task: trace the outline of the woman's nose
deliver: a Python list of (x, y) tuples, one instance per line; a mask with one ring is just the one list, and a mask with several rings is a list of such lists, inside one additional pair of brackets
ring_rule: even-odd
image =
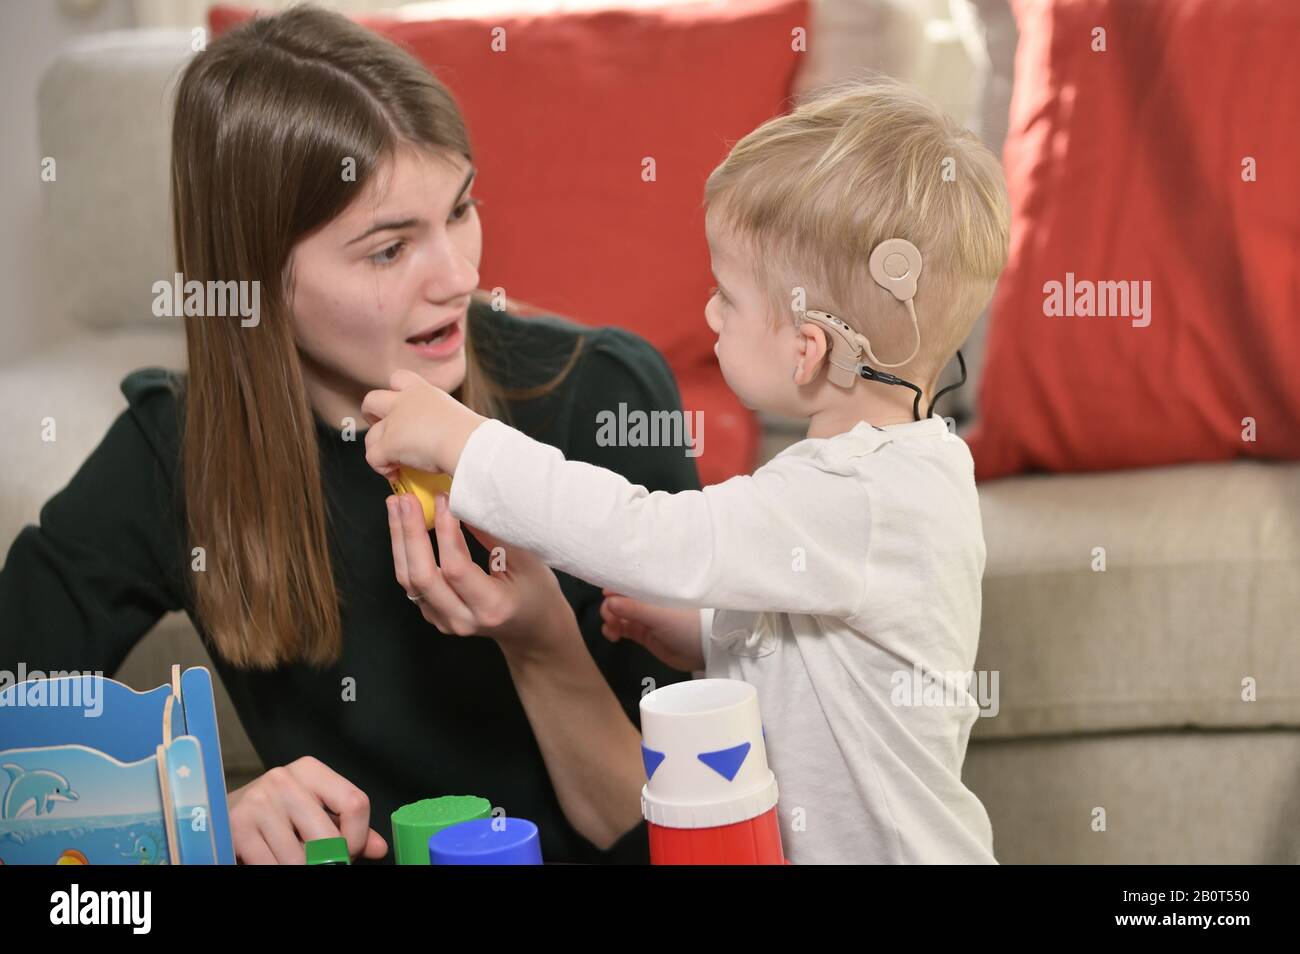
[(453, 243), (446, 243), (429, 263), (429, 269), (425, 282), (427, 295), (431, 300), (445, 301), (461, 297), (469, 293), (478, 287), (479, 275), (476, 264)]

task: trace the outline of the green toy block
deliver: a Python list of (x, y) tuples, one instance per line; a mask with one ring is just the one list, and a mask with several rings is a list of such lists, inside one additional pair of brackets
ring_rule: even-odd
[(332, 865), (337, 864), (350, 865), (350, 859), (346, 839), (342, 837), (328, 837), (309, 841), (305, 843), (306, 865)]
[(398, 865), (429, 865), (429, 840), (431, 836), (453, 825), (474, 819), (491, 817), (491, 803), (485, 798), (462, 795), (426, 799), (405, 805), (393, 812), (391, 818), (395, 859)]

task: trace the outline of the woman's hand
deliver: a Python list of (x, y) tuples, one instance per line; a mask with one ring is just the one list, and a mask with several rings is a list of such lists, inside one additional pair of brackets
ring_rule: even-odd
[(369, 826), (369, 799), (361, 790), (316, 759), (308, 756), (281, 767), (275, 767), (228, 796), (231, 829), (237, 859), (244, 864), (306, 864), (304, 842), (317, 839), (342, 836), (347, 840), (349, 857), (384, 858), (388, 849), (385, 840)]
[[(580, 834), (602, 850), (608, 848), (640, 820), (640, 790), (645, 778), (638, 732), (592, 658), (572, 610), (550, 568), (529, 551), (516, 547), (506, 548), (487, 532), (468, 527), (489, 550), (489, 574), (473, 563), (457, 519), (450, 512), (445, 494), (437, 496), (435, 526), (440, 564), (436, 561), (421, 507), (413, 494), (388, 497), (389, 522), (397, 580), (417, 601), (424, 618), (446, 634), (492, 636), (500, 646), (565, 817)], [(582, 733), (573, 732), (575, 724), (585, 727)]]
[(391, 478), (402, 465), (434, 473), (454, 474), (462, 451), (474, 429), (487, 420), (414, 372), (403, 369), (393, 372), (390, 380), (391, 390), (370, 391), (363, 400), (362, 412), (371, 425), (366, 433), (367, 463), (384, 477)]
[(600, 607), (603, 635), (612, 642), (626, 638), (641, 645), (665, 664), (677, 670), (691, 672), (703, 670), (705, 665), (701, 644), (701, 623), (699, 610), (656, 606), (604, 589), (605, 598)]
[[(458, 521), (449, 509), (447, 494), (438, 495), (434, 530), (438, 541), (438, 561), (435, 557), (420, 503), (413, 494), (387, 497), (390, 533), (397, 581), (417, 603), (425, 619), (447, 635), (483, 635), (495, 638), (504, 650), (535, 654), (548, 650), (547, 641), (571, 638), (577, 627), (570, 607), (552, 570), (526, 549), (506, 546), (490, 534), (465, 525), (489, 551), (489, 574), (473, 562)], [(564, 613), (570, 618), (570, 626), (564, 626)]]

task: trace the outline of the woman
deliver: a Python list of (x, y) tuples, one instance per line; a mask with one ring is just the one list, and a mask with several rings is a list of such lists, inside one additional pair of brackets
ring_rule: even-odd
[(392, 498), (384, 481), (366, 466), (361, 398), (400, 368), (413, 370), (482, 414), (504, 418), (571, 457), (611, 467), (649, 488), (673, 491), (699, 486), (693, 463), (678, 451), (597, 446), (595, 416), (602, 408), (676, 410), (680, 398), (664, 361), (644, 340), (616, 329), (590, 330), (557, 318), (520, 319), (477, 292), (481, 239), (468, 134), (450, 94), (413, 57), (342, 17), (309, 6), (248, 23), (193, 58), (179, 83), (173, 125), (172, 204), (178, 267), (187, 280), (258, 282), (257, 322), (208, 315), (187, 317), (188, 375), (146, 368), (122, 382), (129, 406), (76, 476), (15, 539), (0, 576), (0, 657), (40, 669), (113, 670), (164, 611), (188, 611), (268, 772), (229, 796), (236, 854), (243, 862), (303, 863), (303, 841), (342, 833), (354, 858), (382, 859), (389, 814), (403, 803), (440, 794), (482, 794), (507, 813), (537, 822), (546, 859), (554, 861), (644, 860), (638, 793), (643, 778), (635, 719), (642, 690), (682, 678), (633, 644), (602, 639), (601, 594), (587, 583), (556, 575), (526, 552), (510, 549), (504, 571), (487, 573), (489, 540), (467, 539), (447, 512), (436, 525), (436, 556), (414, 497)]

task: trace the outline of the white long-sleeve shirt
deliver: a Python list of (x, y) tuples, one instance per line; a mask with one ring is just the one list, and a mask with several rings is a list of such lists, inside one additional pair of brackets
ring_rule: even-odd
[(939, 418), (880, 428), (864, 422), (833, 438), (800, 440), (753, 473), (693, 492), (651, 492), (611, 471), (564, 459), (559, 451), (493, 419), (479, 425), (463, 448), (448, 503), (455, 516), (536, 554), (555, 569), (648, 602), (700, 608), (708, 676), (742, 679), (757, 687), (770, 766), (777, 777), (782, 845), (793, 863), (993, 863), (991, 827), (983, 805), (960, 781), (968, 736), (980, 708), (966, 687), (977, 649), (985, 549), (970, 452)]

